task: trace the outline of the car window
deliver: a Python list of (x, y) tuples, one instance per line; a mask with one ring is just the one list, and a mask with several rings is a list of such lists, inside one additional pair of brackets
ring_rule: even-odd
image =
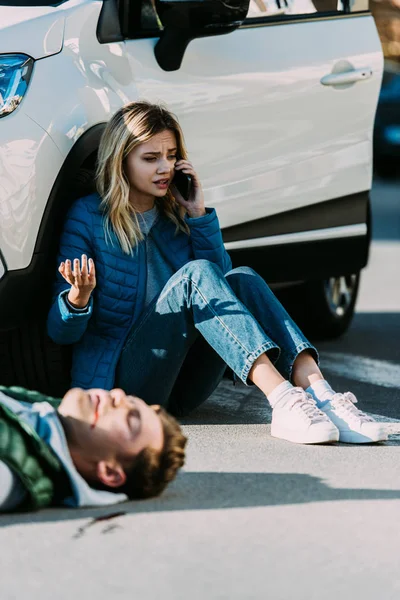
[(369, 7), (369, 0), (250, 0), (249, 10), (247, 15), (247, 19), (264, 18), (268, 20), (283, 19), (285, 20), (300, 16), (306, 17), (319, 16), (323, 13), (327, 14), (361, 12), (368, 11)]
[(162, 30), (162, 25), (158, 17), (157, 13), (155, 9), (154, 0), (142, 0), (141, 5), (140, 29), (145, 32)]
[[(262, 21), (274, 21), (321, 16), (321, 14), (332, 15), (343, 13), (365, 12), (369, 10), (369, 0), (250, 0), (249, 9), (245, 23), (251, 24), (252, 20)], [(130, 37), (159, 37), (159, 32), (163, 29), (155, 8), (155, 0), (137, 0), (140, 4), (140, 27), (136, 26)]]

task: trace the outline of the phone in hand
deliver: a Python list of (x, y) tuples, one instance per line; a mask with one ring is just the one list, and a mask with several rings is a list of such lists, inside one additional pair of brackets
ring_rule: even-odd
[(184, 173), (180, 170), (176, 170), (172, 182), (186, 201), (189, 200), (192, 184), (192, 177)]

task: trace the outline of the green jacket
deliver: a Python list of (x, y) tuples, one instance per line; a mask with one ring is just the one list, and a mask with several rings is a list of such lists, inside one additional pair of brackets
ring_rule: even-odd
[[(61, 462), (49, 446), (43, 441), (32, 427), (3, 405), (0, 399), (0, 460), (7, 464), (20, 479), (27, 493), (27, 498), (23, 505), (17, 509), (33, 510), (60, 503), (62, 499), (71, 494), (71, 489), (68, 477)], [(50, 397), (18, 387), (8, 387), (0, 386), (0, 392), (16, 400), (31, 403), (47, 401), (56, 409), (62, 400)]]

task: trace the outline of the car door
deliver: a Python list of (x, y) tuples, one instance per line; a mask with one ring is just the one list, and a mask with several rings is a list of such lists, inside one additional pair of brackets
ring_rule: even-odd
[[(142, 16), (141, 39), (126, 40), (139, 97), (164, 102), (178, 116), (183, 127), (190, 156), (201, 177), (209, 205), (217, 207), (222, 227), (229, 227), (370, 189), (371, 182), (371, 136), (382, 71), (382, 51), (373, 19), (364, 0), (356, 0), (345, 14), (342, 4), (332, 0), (251, 0), (247, 19), (239, 29), (227, 35), (197, 39), (189, 43), (180, 70), (164, 72), (155, 61), (156, 22)], [(349, 71), (355, 74), (340, 80)]]

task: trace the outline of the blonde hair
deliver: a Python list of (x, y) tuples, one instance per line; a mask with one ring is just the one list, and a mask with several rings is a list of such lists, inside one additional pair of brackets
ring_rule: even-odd
[[(176, 135), (177, 149), (177, 156), (181, 159), (187, 159), (187, 154), (182, 130), (175, 116), (162, 105), (154, 104), (144, 101), (140, 101), (127, 104), (120, 108), (109, 121), (102, 135), (99, 147), (96, 174), (96, 183), (97, 189), (102, 199), (100, 206), (105, 215), (104, 226), (107, 240), (112, 241), (111, 233), (113, 230), (124, 253), (132, 254), (135, 247), (144, 237), (140, 228), (136, 211), (129, 201), (129, 195), (130, 185), (124, 169), (124, 162), (131, 151), (139, 145), (150, 140), (153, 136), (166, 130), (172, 131)], [(156, 200), (159, 210), (176, 225), (176, 233), (182, 231), (189, 234), (189, 229), (184, 220), (185, 209), (175, 199), (169, 188), (166, 196)]]

